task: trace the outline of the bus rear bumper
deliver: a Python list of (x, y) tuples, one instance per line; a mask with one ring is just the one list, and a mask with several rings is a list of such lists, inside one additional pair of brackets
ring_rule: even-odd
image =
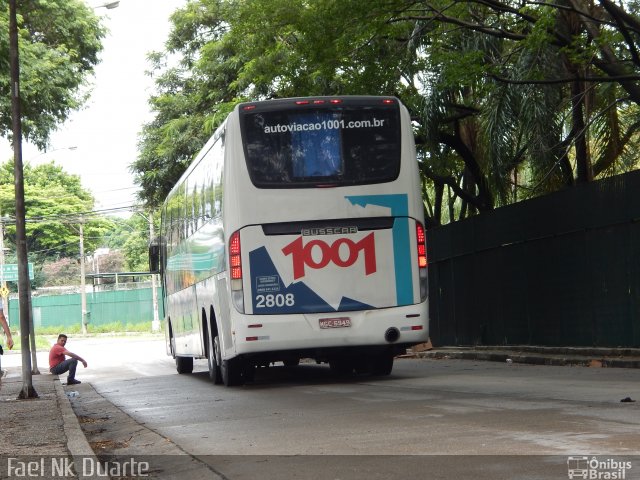
[(429, 336), (427, 301), (420, 304), (393, 308), (361, 311), (284, 315), (238, 315), (234, 320), (234, 328), (233, 332), (237, 355), (249, 356), (266, 353), (286, 352), (290, 354), (294, 351), (315, 353), (311, 357), (323, 356), (323, 352), (330, 352), (369, 349), (391, 349), (400, 352), (410, 346), (427, 341)]

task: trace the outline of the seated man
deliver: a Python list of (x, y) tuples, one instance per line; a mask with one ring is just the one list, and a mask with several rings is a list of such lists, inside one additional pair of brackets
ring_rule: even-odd
[[(67, 340), (67, 336), (61, 333), (58, 337), (57, 342), (51, 349), (49, 355), (50, 372), (53, 374), (59, 375), (65, 372), (69, 372), (67, 381), (67, 385), (71, 385), (80, 384), (81, 382), (75, 379), (75, 374), (78, 361), (82, 363), (85, 368), (87, 367), (87, 362), (79, 356), (67, 350), (65, 347)], [(65, 356), (72, 357), (65, 360)]]

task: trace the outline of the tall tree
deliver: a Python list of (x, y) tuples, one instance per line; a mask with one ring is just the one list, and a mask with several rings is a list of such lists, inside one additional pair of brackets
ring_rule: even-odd
[(638, 167), (633, 153), (639, 145), (640, 68), (638, 2), (559, 0), (549, 3), (518, 0), (380, 0), (308, 1), (300, 0), (192, 0), (173, 17), (174, 27), (166, 53), (182, 59), (176, 67), (163, 67), (164, 54), (155, 55), (159, 92), (151, 101), (158, 115), (143, 131), (140, 157), (132, 167), (143, 187), (143, 199), (157, 205), (205, 139), (235, 103), (242, 100), (302, 95), (372, 93), (399, 96), (414, 115), (427, 207), (435, 225), (447, 217), (451, 220), (601, 176)]
[[(627, 11), (608, 2), (559, 1), (550, 3), (489, 1), (454, 2), (412, 1), (393, 21), (416, 21), (415, 40), (425, 51), (428, 86), (425, 92), (426, 112), (422, 125), (429, 161), (422, 165), (431, 181), (451, 188), (459, 198), (479, 209), (499, 205), (592, 179), (606, 172), (622, 171), (638, 167), (628, 157), (638, 146), (638, 109), (637, 82), (640, 65), (637, 61), (637, 2), (625, 2)], [(452, 151), (465, 162), (463, 172), (447, 159)], [(480, 135), (469, 134), (469, 128)]]
[[(34, 167), (26, 165), (24, 170), (26, 219), (28, 250), (33, 260), (39, 263), (65, 257), (79, 258), (79, 237), (77, 223), (84, 222), (85, 250), (91, 252), (100, 245), (103, 236), (112, 223), (107, 219), (94, 217), (89, 213), (93, 210), (94, 200), (91, 194), (82, 187), (79, 176), (66, 173), (61, 167), (52, 162)], [(6, 230), (9, 244), (14, 244), (15, 227), (10, 220), (14, 214), (15, 208), (13, 185), (13, 162), (0, 165), (0, 209), (5, 220), (9, 218)]]
[[(255, 0), (248, 2), (233, 0), (193, 0), (172, 16), (173, 28), (167, 44), (167, 51), (151, 55), (157, 90), (149, 102), (156, 113), (155, 119), (144, 127), (141, 137), (139, 157), (131, 166), (142, 189), (142, 198), (151, 206), (159, 205), (186, 166), (213, 131), (239, 101), (298, 95), (351, 94), (375, 91), (391, 95), (401, 95), (414, 87), (400, 81), (403, 73), (398, 70), (398, 58), (414, 57), (403, 45), (389, 41), (388, 35), (408, 35), (411, 25), (390, 25), (380, 12), (386, 1), (378, 0), (367, 2), (307, 2), (303, 0)], [(327, 35), (339, 37), (340, 46), (327, 41)], [(358, 50), (357, 42), (372, 43), (366, 48)], [(367, 30), (361, 30), (360, 21), (369, 26)], [(363, 67), (360, 62), (375, 65), (371, 68)], [(178, 65), (168, 59), (178, 57)]]
[[(98, 61), (98, 55), (102, 48), (101, 40), (106, 31), (91, 8), (82, 0), (18, 0), (19, 52), (21, 63), (21, 98), (24, 138), (45, 149), (51, 132), (67, 119), (70, 112), (80, 107), (86, 98), (86, 87), (88, 79)], [(0, 4), (0, 136), (10, 138), (11, 126), (11, 104), (9, 66), (8, 1), (2, 0)]]
[[(128, 271), (149, 271), (149, 254), (148, 252), (150, 239), (149, 237), (150, 231), (147, 217), (139, 214), (135, 214), (130, 217), (125, 219), (114, 219), (114, 228), (105, 236), (106, 246), (114, 250), (121, 251), (125, 258), (124, 269)], [(158, 226), (155, 227), (157, 232)]]

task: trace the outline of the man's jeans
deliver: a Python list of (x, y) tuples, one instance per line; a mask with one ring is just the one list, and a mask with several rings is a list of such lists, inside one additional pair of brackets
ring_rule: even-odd
[(69, 358), (50, 369), (50, 372), (53, 374), (59, 375), (65, 372), (69, 372), (68, 376), (68, 380), (75, 380), (75, 374), (77, 366), (78, 360), (73, 358)]

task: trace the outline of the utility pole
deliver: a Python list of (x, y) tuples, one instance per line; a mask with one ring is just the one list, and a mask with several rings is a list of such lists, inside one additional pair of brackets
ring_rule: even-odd
[(33, 386), (29, 339), (31, 310), (30, 309), (30, 296), (31, 292), (28, 268), (28, 256), (26, 238), (24, 184), (22, 157), (22, 132), (20, 100), (18, 34), (16, 0), (9, 0), (9, 48), (11, 79), (12, 124), (14, 159), (14, 175), (16, 218), (16, 246), (18, 261), (18, 283), (20, 314), (20, 322), (23, 386), (18, 398), (22, 399), (39, 397)]
[(87, 318), (88, 314), (87, 309), (86, 293), (85, 276), (85, 264), (84, 241), (83, 223), (83, 219), (81, 219), (79, 226), (80, 249), (81, 291), (81, 312), (82, 332), (85, 336), (87, 333), (87, 324), (88, 322)]
[[(152, 331), (157, 333), (160, 329), (160, 325), (158, 309), (158, 301), (156, 287), (156, 274), (151, 273), (152, 294), (153, 310)], [(148, 217), (141, 212), (137, 211), (138, 214), (149, 222), (149, 242), (153, 242), (154, 236), (153, 214), (154, 213), (150, 212)]]
[(4, 236), (4, 220), (0, 211), (0, 290), (2, 293), (2, 297), (4, 309), (4, 313), (8, 324), (10, 325), (9, 310), (9, 297), (5, 279), (4, 274), (5, 257)]
[[(153, 312), (152, 331), (157, 333), (160, 329), (160, 325), (158, 309), (158, 301), (156, 287), (156, 274), (152, 273), (151, 275), (152, 291)], [(150, 242), (152, 242), (154, 238), (154, 233), (153, 214), (154, 213), (150, 212), (148, 222), (149, 220), (149, 228)]]

